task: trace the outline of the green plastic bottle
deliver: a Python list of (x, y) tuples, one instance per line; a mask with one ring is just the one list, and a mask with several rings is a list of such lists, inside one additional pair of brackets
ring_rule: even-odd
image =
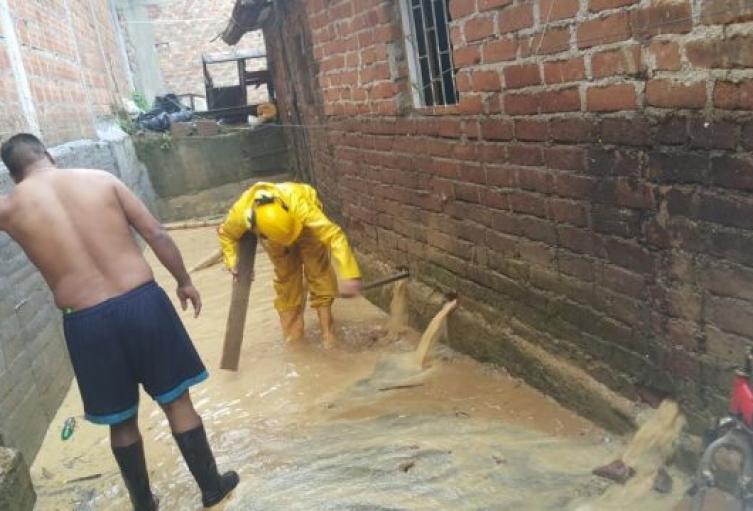
[(65, 422), (61, 433), (61, 437), (63, 441), (70, 439), (74, 432), (76, 425), (76, 421), (74, 417), (68, 417)]

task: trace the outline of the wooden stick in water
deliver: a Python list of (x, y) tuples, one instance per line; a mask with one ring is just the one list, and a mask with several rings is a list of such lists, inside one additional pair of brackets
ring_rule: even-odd
[(220, 367), (227, 370), (238, 371), (239, 359), (241, 349), (253, 275), (257, 243), (257, 239), (255, 235), (248, 233), (239, 241), (238, 256), (238, 277), (233, 282), (232, 297), (228, 317)]
[(172, 223), (164, 225), (165, 230), (171, 231), (172, 230), (183, 230), (200, 228), (207, 227), (218, 226), (222, 224), (223, 220), (221, 219), (215, 219), (213, 220), (194, 220), (179, 222)]
[(210, 254), (206, 257), (199, 263), (189, 270), (189, 273), (193, 273), (209, 268), (218, 264), (222, 261), (223, 256), (222, 251), (219, 249)]

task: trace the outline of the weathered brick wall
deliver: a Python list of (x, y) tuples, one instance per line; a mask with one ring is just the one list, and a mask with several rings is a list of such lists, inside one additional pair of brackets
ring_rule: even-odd
[[(723, 411), (731, 376), (729, 366), (740, 362), (753, 337), (753, 162), (748, 151), (753, 150), (753, 1), (737, 0), (449, 0), (460, 104), (437, 109), (412, 108), (397, 0), (314, 0), (291, 3), (310, 26), (323, 98), (318, 106), (328, 122), (327, 136), (309, 143), (315, 177), (333, 214), (344, 217), (357, 247), (393, 264), (412, 264), (423, 280), (456, 288), (466, 299), (498, 308), (499, 318), (513, 333), (584, 369), (611, 388), (633, 398), (644, 387), (680, 398), (697, 430), (709, 414)], [(280, 42), (270, 29), (267, 36), (277, 78), (301, 84), (303, 71), (278, 64), (285, 47), (292, 48), (293, 23)], [(283, 114), (289, 123), (304, 91), (281, 96)], [(305, 109), (294, 114), (313, 124)]]
[[(57, 0), (44, 2), (21, 0), (8, 0), (9, 11), (19, 43), (24, 67), (26, 72), (41, 133), (47, 143), (56, 144), (93, 135), (95, 118), (111, 113), (123, 97), (130, 97), (125, 69), (117, 44), (108, 2), (84, 0)], [(4, 109), (0, 116), (0, 132), (3, 136), (30, 127), (20, 108), (16, 80), (11, 68), (10, 57), (7, 51), (7, 39), (0, 37), (0, 95)]]
[[(177, 94), (192, 94), (205, 95), (204, 76), (202, 66), (202, 54), (229, 51), (228, 47), (217, 37), (226, 27), (228, 20), (227, 16), (232, 10), (236, 0), (183, 0), (170, 2), (155, 3), (150, 9), (151, 18), (154, 22), (154, 28), (157, 52), (161, 68), (168, 90)], [(237, 85), (238, 80), (237, 66), (233, 63), (210, 66), (213, 81), (218, 85)], [(247, 33), (236, 46), (237, 49), (263, 48), (264, 43), (261, 32)], [(263, 69), (267, 65), (263, 59), (255, 60), (247, 62), (247, 70)], [(262, 94), (266, 99), (266, 88), (260, 88), (257, 94), (261, 100)]]

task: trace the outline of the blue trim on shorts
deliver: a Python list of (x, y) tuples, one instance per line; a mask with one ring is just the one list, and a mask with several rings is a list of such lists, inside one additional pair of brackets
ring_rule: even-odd
[(156, 396), (155, 399), (159, 404), (163, 405), (168, 404), (180, 397), (188, 388), (202, 382), (208, 378), (208, 372), (205, 370), (197, 375), (184, 381), (173, 389), (165, 393)]
[(85, 418), (92, 423), (103, 425), (114, 425), (125, 421), (133, 417), (138, 412), (138, 403), (124, 411), (103, 416), (96, 416), (88, 414), (85, 414)]

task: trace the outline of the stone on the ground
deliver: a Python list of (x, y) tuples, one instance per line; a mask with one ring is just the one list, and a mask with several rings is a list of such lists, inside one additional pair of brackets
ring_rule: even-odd
[(672, 492), (673, 485), (673, 481), (671, 477), (665, 468), (663, 467), (658, 469), (653, 485), (654, 490), (660, 493), (667, 494)]
[(623, 461), (618, 459), (606, 465), (597, 468), (593, 470), (593, 474), (597, 476), (611, 480), (620, 484), (623, 484), (629, 480), (635, 473), (634, 469), (626, 465)]
[(0, 446), (0, 509), (6, 511), (31, 511), (34, 507), (36, 496), (32, 483), (29, 470), (20, 452)]

